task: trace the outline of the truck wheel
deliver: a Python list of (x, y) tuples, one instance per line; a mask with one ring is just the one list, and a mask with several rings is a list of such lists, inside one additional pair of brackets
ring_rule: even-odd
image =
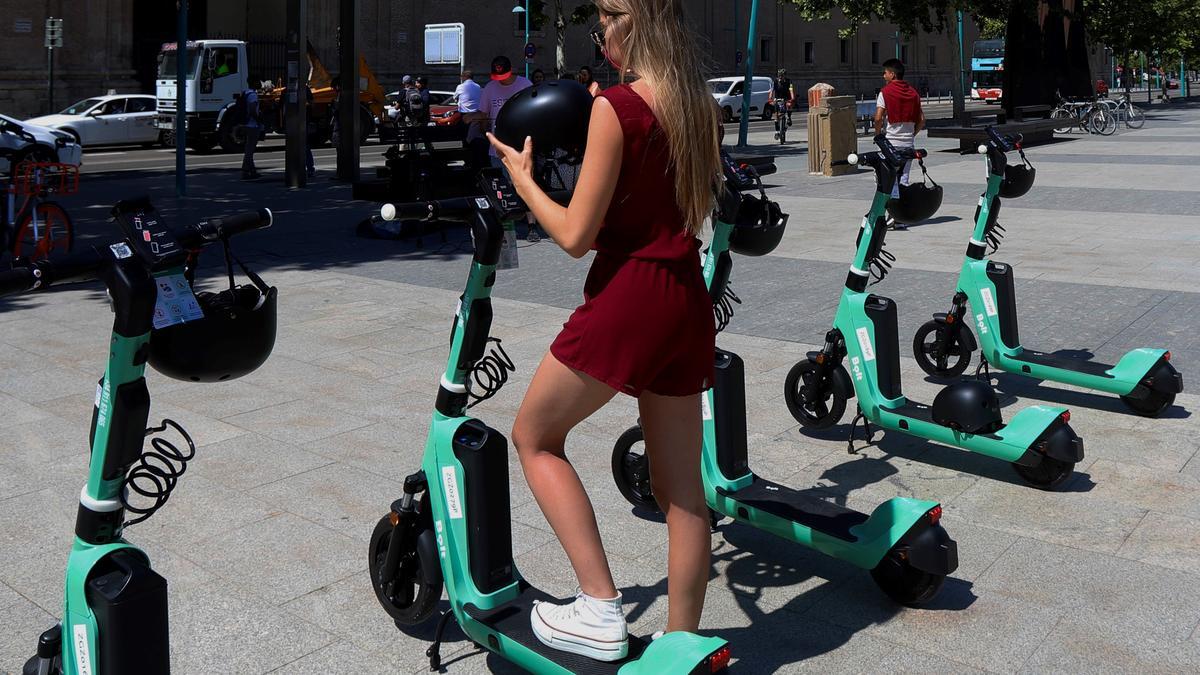
[(188, 139), (188, 144), (196, 153), (203, 154), (210, 152), (216, 144), (216, 137), (209, 135), (192, 137)]
[(229, 124), (223, 124), (218, 133), (218, 142), (222, 150), (227, 153), (234, 153), (243, 152), (245, 145), (245, 136), (244, 129), (240, 126)]

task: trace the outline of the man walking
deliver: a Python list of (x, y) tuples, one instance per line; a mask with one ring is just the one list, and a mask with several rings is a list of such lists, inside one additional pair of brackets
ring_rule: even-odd
[(247, 87), (243, 94), (245, 114), (244, 129), (245, 136), (244, 153), (242, 167), (242, 180), (248, 180), (258, 179), (259, 175), (255, 167), (254, 156), (261, 132), (259, 101), (256, 91), (260, 84), (258, 78), (249, 78)]
[(473, 79), (473, 73), (469, 70), (463, 70), (460, 75), (461, 82), (456, 88), (454, 93), (459, 112), (467, 126), (467, 133), (463, 143), (472, 167), (476, 169), (481, 168), (487, 164), (487, 148), (489, 144), (486, 139), (478, 124), (471, 124), (466, 121), (469, 116), (479, 112), (481, 88)]
[[(886, 138), (896, 148), (913, 148), (915, 135), (925, 127), (925, 120), (918, 92), (904, 80), (905, 66), (899, 59), (889, 59), (883, 63), (885, 85), (878, 96), (876, 103), (877, 107), (874, 119), (875, 135), (883, 134), (886, 125)], [(908, 160), (892, 190), (892, 198), (898, 198), (900, 185), (908, 185), (912, 161)], [(892, 229), (907, 229), (907, 225), (897, 224), (889, 215), (888, 226)]]
[[(478, 120), (481, 126), (480, 132), (493, 129), (500, 110), (510, 97), (533, 85), (528, 79), (514, 73), (509, 58), (501, 55), (494, 58), (491, 65), (490, 82), (482, 89), (479, 105), (479, 112), (464, 121)], [(537, 232), (532, 213), (527, 216), (529, 225), (527, 240), (537, 242), (540, 238)], [(494, 147), (489, 146), (490, 165), (504, 169), (503, 164), (499, 158)]]

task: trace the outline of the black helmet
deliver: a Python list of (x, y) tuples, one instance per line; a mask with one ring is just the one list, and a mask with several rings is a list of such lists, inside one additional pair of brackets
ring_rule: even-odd
[(789, 216), (783, 213), (778, 204), (763, 197), (757, 197), (751, 194), (742, 194), (735, 222), (729, 240), (730, 250), (741, 255), (760, 256), (771, 253), (778, 245), (782, 238)]
[(1005, 175), (999, 187), (999, 196), (1006, 198), (1017, 198), (1026, 194), (1031, 188), (1034, 182), (1036, 171), (1034, 167), (1027, 163), (1016, 165), (1007, 165), (1005, 169)]
[(940, 208), (943, 198), (943, 189), (928, 174), (924, 163), (921, 159), (917, 159), (923, 174), (922, 182), (899, 186), (899, 197), (891, 199), (886, 204), (887, 210), (896, 221), (903, 224), (915, 224), (931, 218)]
[(581, 83), (571, 80), (549, 80), (525, 89), (508, 99), (501, 109), (495, 122), (495, 135), (501, 142), (518, 149), (522, 148), (526, 137), (532, 137), (535, 154), (550, 156), (565, 154), (568, 158), (582, 158), (586, 143), (593, 97)]
[(232, 263), (229, 262), (230, 288), (219, 292), (200, 292), (195, 296), (205, 317), (151, 331), (148, 363), (161, 373), (174, 379), (197, 382), (212, 382), (232, 380), (252, 372), (264, 363), (271, 353), (275, 342), (277, 325), (277, 289), (266, 285), (258, 275), (250, 271), (239, 260), (238, 264), (253, 284), (233, 285)]
[(998, 397), (990, 385), (978, 380), (963, 380), (947, 386), (935, 397), (932, 408), (932, 418), (935, 423), (969, 434), (981, 434), (992, 433), (1003, 426)]

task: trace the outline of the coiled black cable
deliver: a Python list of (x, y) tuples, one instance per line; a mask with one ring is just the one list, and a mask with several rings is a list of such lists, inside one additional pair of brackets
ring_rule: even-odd
[(868, 264), (869, 271), (873, 280), (871, 285), (877, 284), (884, 279), (891, 270), (896, 257), (885, 249), (881, 247), (877, 255), (870, 260)]
[(494, 343), (490, 352), (483, 357), (472, 367), (471, 374), (474, 386), (468, 388), (468, 394), (472, 401), (466, 408), (470, 408), (492, 397), (507, 383), (510, 373), (516, 371), (515, 364), (503, 348), (499, 338), (489, 337), (487, 343)]
[(734, 304), (741, 304), (741, 300), (734, 292), (731, 286), (727, 285), (720, 299), (714, 305), (714, 316), (716, 323), (716, 332), (720, 333), (727, 327), (735, 312)]
[(1005, 229), (997, 220), (992, 223), (985, 231), (985, 242), (989, 250), (989, 255), (995, 253), (998, 249), (1001, 242), (1004, 237)]
[[(182, 451), (175, 445), (160, 437), (150, 438), (151, 449), (144, 452), (127, 473), (122, 483), (121, 502), (127, 511), (138, 516), (123, 523), (122, 528), (145, 521), (167, 502), (180, 477), (184, 475), (188, 462), (196, 455), (196, 447), (190, 435), (177, 423), (170, 419), (163, 419), (161, 426), (146, 429), (146, 436), (162, 433), (170, 426), (184, 439), (188, 451)], [(153, 501), (149, 506), (137, 506), (130, 502), (131, 492)]]

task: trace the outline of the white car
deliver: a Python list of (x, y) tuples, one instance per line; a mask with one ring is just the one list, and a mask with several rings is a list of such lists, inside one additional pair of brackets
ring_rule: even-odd
[(151, 95), (108, 95), (81, 100), (56, 114), (30, 119), (29, 123), (60, 130), (68, 133), (80, 144), (88, 147), (103, 145), (134, 144), (152, 145), (160, 141), (160, 131), (155, 125), (157, 114), (157, 98)]
[[(724, 121), (729, 122), (741, 114), (743, 99), (744, 78), (739, 76), (715, 78), (708, 80), (711, 92), (721, 109)], [(764, 120), (770, 116), (767, 103), (772, 85), (772, 79), (768, 77), (753, 77), (752, 82), (752, 90), (750, 104), (750, 113), (758, 113)]]
[(0, 174), (8, 174), (10, 170), (10, 162), (34, 161), (55, 162), (77, 166), (81, 163), (82, 148), (68, 133), (19, 121), (0, 114)]

